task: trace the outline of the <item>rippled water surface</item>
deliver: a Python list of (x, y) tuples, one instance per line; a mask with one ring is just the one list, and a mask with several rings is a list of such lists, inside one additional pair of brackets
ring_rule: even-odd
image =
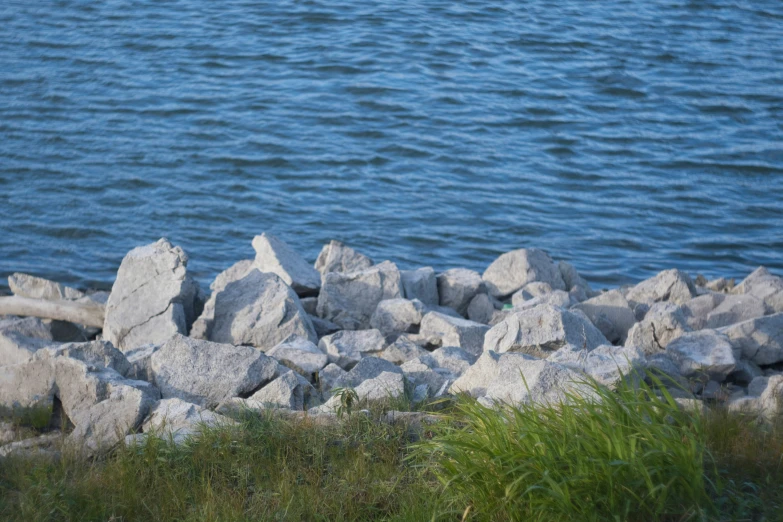
[(378, 260), (393, 259), (401, 266), (467, 267), (482, 270), (501, 252), (524, 246), (545, 247), (555, 258), (570, 260), (594, 282), (612, 286), (674, 266), (709, 275), (741, 276), (761, 263), (783, 272), (783, 4), (780, 0), (622, 1), (295, 1), (235, 0), (6, 2), (0, 6), (0, 277), (21, 270), (83, 286), (109, 286), (126, 251), (164, 235), (190, 252), (192, 268), (204, 284), (234, 261), (253, 256), (250, 239), (265, 230), (276, 233), (311, 260), (328, 239), (339, 238)]

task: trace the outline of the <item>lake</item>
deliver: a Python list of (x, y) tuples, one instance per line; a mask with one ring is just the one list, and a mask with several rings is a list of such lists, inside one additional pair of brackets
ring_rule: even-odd
[(400, 1), (103, 1), (11, 2), (0, 5), (0, 278), (21, 270), (81, 287), (108, 288), (126, 251), (164, 236), (190, 253), (190, 267), (204, 285), (235, 261), (253, 256), (251, 237), (265, 231), (275, 233), (312, 261), (328, 239), (340, 239), (378, 261), (391, 259), (404, 269), (418, 266), (484, 268), (501, 252), (534, 245), (572, 263), (597, 287), (625, 284), (673, 266), (704, 275), (742, 277), (761, 263), (783, 273), (783, 4), (780, 0), (732, 1)]

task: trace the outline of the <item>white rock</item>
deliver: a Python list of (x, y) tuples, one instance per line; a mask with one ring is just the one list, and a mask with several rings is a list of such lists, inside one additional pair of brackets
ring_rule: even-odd
[(768, 365), (783, 361), (783, 313), (752, 319), (719, 330), (727, 335), (732, 345), (741, 352), (741, 356), (759, 365)]
[(736, 362), (732, 350), (732, 346), (726, 336), (713, 330), (701, 330), (696, 332), (685, 333), (667, 345), (666, 351), (679, 366), (680, 372), (687, 377), (700, 377), (705, 376), (710, 379), (719, 382), (723, 382), (729, 374), (734, 370)]
[(388, 339), (395, 339), (402, 333), (410, 332), (421, 323), (424, 306), (420, 301), (413, 301), (401, 298), (382, 300), (377, 306), (370, 320), (370, 325), (381, 332)]
[(328, 364), (328, 357), (313, 343), (305, 339), (296, 337), (287, 340), (266, 352), (267, 355), (274, 358), (281, 363), (304, 376), (309, 377), (314, 373), (318, 372)]
[(432, 351), (430, 355), (438, 367), (446, 369), (456, 376), (462, 375), (470, 366), (476, 362), (477, 356), (469, 353), (458, 347), (450, 346), (446, 346)]
[(289, 372), (280, 376), (265, 386), (250, 397), (246, 401), (250, 408), (281, 408), (299, 411), (303, 410), (305, 405), (305, 398), (310, 396), (312, 388), (309, 384), (301, 382), (293, 372)]
[(402, 373), (384, 371), (376, 377), (364, 381), (355, 388), (355, 392), (360, 400), (374, 401), (400, 397), (404, 395), (405, 391), (405, 379)]
[(628, 302), (619, 290), (611, 290), (578, 304), (574, 308), (583, 311), (591, 321), (611, 343), (624, 343), (627, 338), (628, 332), (636, 322), (634, 314)]
[(648, 356), (665, 350), (669, 343), (689, 331), (686, 318), (682, 310), (674, 304), (663, 302), (654, 304), (650, 309), (643, 320), (633, 326), (629, 332), (625, 345), (639, 348)]
[(277, 361), (250, 347), (221, 344), (200, 340), (196, 340), (177, 335), (166, 343), (151, 356), (150, 364), (154, 383), (160, 388), (163, 398), (177, 398), (206, 407), (211, 407), (229, 398), (249, 395), (272, 379), (276, 371)]
[(38, 318), (29, 317), (9, 319), (0, 321), (0, 366), (19, 364), (29, 362), (37, 351), (46, 346), (53, 344), (53, 339), (51, 331), (48, 325)]
[(411, 341), (407, 335), (401, 335), (397, 340), (382, 351), (378, 356), (395, 364), (401, 364), (409, 360), (425, 355), (430, 353)]
[(577, 303), (598, 295), (592, 289), (585, 279), (580, 276), (574, 266), (569, 263), (561, 260), (558, 264), (558, 268), (565, 284), (565, 288)]
[(503, 319), (498, 317), (503, 315), (498, 310), (502, 305), (489, 295), (484, 293), (479, 293), (471, 301), (468, 307), (467, 314), (468, 319), (472, 321), (484, 324), (492, 324), (496, 321)]
[(56, 282), (22, 273), (15, 273), (8, 277), (9, 286), (13, 294), (19, 296), (36, 299), (53, 300), (75, 300), (84, 297), (84, 293), (74, 288), (68, 287)]
[(577, 373), (561, 365), (519, 353), (511, 353), (499, 354), (490, 350), (485, 352), (481, 356), (450, 388), (451, 393), (465, 392), (476, 398), (482, 399), (482, 403), (488, 405), (499, 402), (514, 404), (531, 403), (549, 405), (556, 405), (566, 400), (565, 392), (570, 392), (587, 398), (594, 397), (594, 391), (584, 383), (584, 378)]
[(244, 260), (236, 263), (218, 275), (210, 286), (211, 294), (209, 298), (206, 302), (202, 313), (194, 323), (189, 336), (198, 339), (209, 339), (214, 320), (215, 310), (215, 304), (217, 297), (226, 287), (229, 284), (242, 279), (250, 273), (254, 268), (254, 262), (251, 260)]
[(364, 270), (374, 265), (372, 259), (358, 252), (339, 241), (333, 240), (323, 247), (314, 265), (315, 269), (323, 275), (330, 272), (340, 272), (345, 273)]
[(349, 273), (339, 273), (335, 272), (327, 273), (323, 278), (323, 285), (319, 295), (318, 308), (318, 315), (322, 318), (332, 322), (347, 330), (359, 330), (369, 328), (372, 315), (380, 302), (387, 299), (399, 298), (402, 294), (402, 288), (399, 269), (392, 262), (384, 262), (365, 270)]
[(586, 350), (571, 350), (567, 348), (556, 351), (546, 359), (549, 361), (557, 363), (584, 374), (603, 385), (614, 388), (624, 379), (631, 379), (634, 383), (641, 377), (646, 365), (646, 361), (644, 355), (639, 349), (631, 347), (618, 347), (610, 345), (602, 345), (590, 351)]
[(468, 307), (472, 299), (484, 289), (482, 277), (476, 272), (471, 270), (460, 268), (455, 268), (445, 271), (437, 276), (437, 283), (439, 298), (439, 305), (446, 306), (455, 309), (462, 317), (466, 316)]
[(187, 273), (187, 257), (181, 248), (172, 246), (165, 238), (155, 243), (134, 249), (124, 257), (107, 303), (103, 333), (104, 338), (123, 351), (147, 344), (164, 342), (176, 333), (187, 333), (197, 314), (196, 304), (199, 285)]
[(550, 293), (537, 297), (529, 299), (525, 299), (525, 293), (523, 289), (512, 295), (512, 299), (513, 311), (517, 312), (532, 309), (542, 305), (549, 305), (564, 308), (569, 308), (572, 304), (572, 300), (570, 294), (561, 290), (556, 290)]
[(380, 331), (373, 329), (356, 331), (346, 330), (321, 338), (318, 345), (319, 349), (327, 355), (330, 363), (334, 363), (347, 370), (351, 368), (364, 357), (370, 354), (377, 355), (387, 346), (383, 335)]
[(348, 387), (355, 388), (363, 382), (367, 380), (375, 378), (385, 372), (397, 373), (402, 374), (402, 370), (397, 366), (390, 362), (373, 356), (369, 356), (364, 358), (351, 369), (347, 374), (343, 376), (333, 384), (337, 387)]
[(426, 267), (413, 270), (406, 270), (401, 272), (401, 278), (404, 297), (410, 300), (417, 299), (422, 302), (425, 306), (435, 306), (439, 305), (439, 298), (436, 274), (432, 267)]
[(148, 435), (152, 434), (168, 440), (172, 440), (176, 443), (181, 443), (189, 437), (196, 435), (204, 428), (234, 424), (233, 420), (191, 403), (175, 398), (161, 400), (155, 405), (146, 421), (142, 424), (142, 432)]
[(427, 337), (434, 337), (440, 339), (440, 346), (457, 346), (474, 355), (479, 355), (483, 349), (485, 334), (491, 329), (486, 325), (459, 318), (452, 317), (436, 312), (429, 312), (423, 317), (420, 330), (420, 334)]
[(700, 330), (706, 327), (707, 321), (709, 314), (725, 300), (726, 294), (710, 292), (694, 298), (682, 305), (681, 308), (686, 318), (688, 326), (694, 330)]
[(331, 394), (331, 390), (335, 388), (337, 383), (344, 379), (348, 372), (344, 370), (335, 364), (330, 363), (319, 372), (317, 386), (323, 397), (328, 398)]
[(696, 289), (690, 277), (685, 273), (676, 269), (671, 269), (662, 272), (651, 278), (641, 282), (631, 289), (625, 297), (633, 306), (637, 303), (651, 304), (664, 301), (679, 304), (685, 304), (696, 296)]
[(543, 358), (555, 351), (569, 345), (579, 349), (591, 350), (603, 344), (609, 344), (599, 330), (585, 318), (573, 312), (549, 305), (543, 305), (532, 309), (509, 314), (504, 321), (496, 325), (486, 334), (483, 350), (501, 353), (510, 352), (519, 352)]
[(276, 275), (271, 273), (263, 273), (256, 269), (240, 280), (230, 283), (217, 296), (215, 303), (215, 314), (209, 340), (219, 343), (239, 345), (250, 345), (263, 350), (270, 349), (292, 336), (298, 336), (316, 343), (317, 339), (312, 323), (303, 309), (295, 292)]
[(764, 316), (768, 309), (762, 300), (752, 295), (726, 295), (720, 304), (708, 314), (704, 327), (706, 328), (715, 329), (742, 322)]
[(775, 313), (783, 312), (783, 279), (773, 275), (764, 267), (760, 267), (733, 289), (732, 293), (751, 295), (761, 299), (770, 310)]
[(400, 368), (410, 383), (415, 387), (423, 385), (427, 386), (429, 396), (434, 397), (438, 396), (441, 390), (445, 391), (448, 385), (457, 378), (446, 369), (436, 367), (435, 362), (431, 357), (423, 356), (423, 357), (410, 360), (401, 365)]
[(124, 352), (130, 367), (125, 376), (130, 379), (149, 381), (152, 379), (151, 362), (151, 357), (160, 347), (160, 345), (149, 344)]
[(321, 276), (315, 269), (289, 246), (277, 237), (266, 233), (253, 238), (252, 245), (256, 252), (254, 266), (263, 272), (276, 274), (298, 294), (303, 296), (316, 294), (321, 284)]
[(547, 253), (538, 249), (533, 248), (529, 249), (519, 249), (503, 254), (490, 265), (483, 274), (483, 279), (490, 294), (499, 298), (511, 295), (531, 282), (541, 282), (548, 283), (553, 289), (566, 290), (566, 285), (559, 270)]

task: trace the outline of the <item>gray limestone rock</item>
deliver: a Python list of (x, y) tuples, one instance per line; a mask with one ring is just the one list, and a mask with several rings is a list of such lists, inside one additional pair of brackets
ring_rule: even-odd
[(252, 244), (256, 252), (254, 266), (262, 272), (276, 274), (299, 295), (305, 296), (317, 294), (321, 284), (321, 276), (316, 270), (287, 244), (272, 234), (263, 233), (253, 239)]
[(770, 273), (765, 267), (759, 267), (744, 280), (732, 290), (732, 293), (739, 294), (751, 295), (762, 300), (770, 311), (776, 313), (783, 312), (783, 279)]
[(461, 316), (465, 317), (470, 303), (473, 298), (484, 289), (482, 278), (477, 272), (471, 270), (460, 268), (456, 268), (445, 271), (437, 276), (437, 283), (439, 299), (439, 305), (446, 306), (455, 309)]
[(232, 420), (195, 404), (187, 402), (177, 398), (159, 400), (142, 426), (142, 432), (148, 436), (152, 434), (167, 440), (172, 440), (176, 443), (182, 443), (189, 437), (199, 434), (204, 427), (213, 427), (233, 424)]
[(629, 332), (625, 345), (639, 348), (648, 356), (665, 350), (669, 343), (678, 337), (691, 330), (682, 309), (673, 303), (661, 302), (653, 305), (645, 316), (643, 320), (635, 324)]
[(84, 293), (74, 288), (68, 287), (56, 282), (22, 273), (15, 273), (8, 277), (9, 286), (13, 294), (19, 296), (36, 299), (51, 300), (75, 300), (84, 297)]
[(416, 330), (422, 319), (422, 314), (424, 307), (422, 303), (415, 300), (413, 301), (401, 298), (382, 300), (377, 306), (370, 320), (370, 325), (381, 332), (388, 340), (396, 339), (400, 334), (409, 332)]
[(285, 341), (266, 352), (267, 355), (274, 358), (282, 364), (308, 378), (322, 369), (328, 364), (328, 357), (313, 343), (305, 339), (295, 337)]
[(740, 352), (742, 358), (747, 359), (759, 365), (769, 365), (783, 361), (783, 312), (773, 315), (752, 319), (719, 330), (727, 335), (734, 348)]
[(669, 302), (680, 305), (688, 302), (697, 295), (695, 286), (688, 274), (676, 269), (669, 269), (661, 272), (655, 276), (642, 282), (631, 288), (625, 298), (633, 305), (640, 303), (651, 305), (660, 302)]
[(31, 317), (25, 318), (16, 318), (0, 320), (0, 366), (20, 364), (30, 361), (37, 351), (53, 343), (53, 337), (49, 326), (40, 319)]
[(199, 312), (197, 305), (198, 285), (187, 272), (188, 258), (181, 248), (172, 246), (165, 238), (155, 243), (134, 249), (124, 257), (107, 303), (103, 333), (104, 337), (120, 350), (125, 351), (148, 343), (161, 343), (178, 333), (187, 333)]
[(178, 398), (205, 407), (212, 407), (229, 398), (234, 397), (248, 396), (267, 383), (274, 377), (277, 366), (277, 361), (250, 347), (216, 343), (200, 340), (196, 340), (177, 335), (152, 354), (150, 364), (154, 383), (159, 387), (164, 398)]
[(318, 345), (319, 349), (327, 355), (330, 363), (334, 363), (347, 370), (351, 368), (366, 356), (371, 354), (376, 355), (383, 351), (386, 346), (386, 342), (381, 332), (374, 329), (372, 330), (361, 330), (357, 331), (345, 330), (321, 338)]
[(323, 247), (315, 263), (314, 267), (321, 275), (331, 272), (337, 272), (346, 273), (364, 270), (374, 265), (372, 259), (358, 252), (339, 241), (333, 240)]
[(215, 310), (215, 304), (217, 297), (226, 287), (229, 284), (242, 279), (250, 273), (254, 268), (254, 264), (252, 260), (244, 260), (236, 263), (218, 275), (210, 286), (212, 292), (205, 304), (202, 314), (198, 318), (194, 323), (191, 329), (190, 336), (197, 339), (209, 339), (214, 320)]
[(469, 353), (458, 347), (450, 346), (446, 346), (437, 349), (430, 353), (430, 357), (435, 361), (437, 367), (443, 368), (449, 371), (456, 376), (460, 376), (477, 360), (477, 356)]
[(603, 385), (613, 389), (617, 387), (623, 380), (628, 379), (632, 382), (637, 382), (641, 378), (646, 367), (646, 360), (643, 353), (639, 349), (631, 347), (620, 347), (609, 345), (602, 345), (590, 351), (586, 350), (572, 350), (565, 348), (555, 352), (547, 358), (548, 361), (561, 364), (575, 371), (582, 373)]
[(574, 308), (583, 311), (591, 321), (611, 343), (622, 344), (627, 338), (628, 332), (636, 322), (634, 314), (628, 302), (619, 290), (613, 290), (601, 294), (576, 305)]
[(228, 284), (216, 297), (214, 320), (209, 339), (213, 342), (238, 345), (250, 345), (263, 350), (270, 349), (291, 336), (298, 336), (316, 343), (317, 339), (312, 323), (303, 309), (295, 292), (281, 279), (273, 273), (263, 273), (255, 269), (243, 278)]
[(417, 299), (422, 302), (425, 306), (437, 306), (439, 303), (439, 298), (436, 274), (431, 267), (426, 267), (413, 270), (405, 270), (401, 272), (401, 277), (404, 297), (410, 300)]
[(666, 351), (679, 366), (680, 373), (686, 377), (702, 377), (722, 383), (730, 373), (734, 370), (736, 363), (733, 353), (733, 348), (726, 336), (713, 330), (701, 330), (699, 331), (685, 333), (667, 345)]
[(479, 355), (483, 348), (485, 334), (491, 329), (486, 325), (459, 318), (452, 317), (435, 312), (429, 312), (422, 319), (420, 330), (421, 335), (427, 337), (434, 337), (440, 339), (440, 346), (457, 346), (474, 355)]
[(369, 328), (372, 315), (380, 302), (387, 299), (399, 298), (402, 294), (402, 287), (399, 270), (392, 262), (384, 262), (365, 270), (348, 273), (331, 272), (324, 275), (317, 308), (319, 316), (334, 323), (347, 330), (359, 330)]
[(519, 249), (503, 254), (490, 265), (483, 274), (483, 279), (490, 294), (499, 298), (511, 295), (531, 282), (541, 282), (549, 284), (553, 289), (566, 290), (566, 286), (560, 271), (546, 252), (532, 247), (531, 249)]
[(397, 340), (382, 351), (378, 356), (395, 364), (402, 364), (407, 361), (430, 353), (411, 341), (407, 335), (401, 335)]

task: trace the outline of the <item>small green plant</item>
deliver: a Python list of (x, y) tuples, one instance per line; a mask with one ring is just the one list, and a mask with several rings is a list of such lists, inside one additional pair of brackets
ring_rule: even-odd
[(343, 418), (346, 413), (349, 417), (352, 413), (353, 408), (359, 401), (358, 395), (354, 389), (345, 387), (339, 387), (332, 390), (333, 395), (339, 399), (339, 404), (336, 408), (336, 413), (339, 418)]

